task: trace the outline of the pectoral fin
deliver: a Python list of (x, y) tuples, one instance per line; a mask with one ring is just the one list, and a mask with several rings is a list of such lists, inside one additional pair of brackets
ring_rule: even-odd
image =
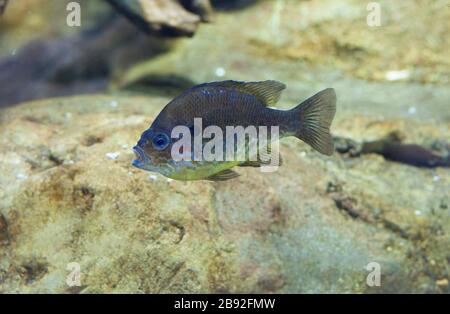
[(260, 161), (246, 161), (239, 165), (241, 167), (261, 167), (262, 165)]
[[(271, 165), (272, 163), (272, 149), (270, 143), (266, 148), (266, 149), (261, 150), (258, 152), (258, 156), (256, 161), (245, 161), (238, 166), (243, 167), (260, 167), (266, 165)], [(281, 156), (279, 153), (278, 158), (278, 166), (281, 166), (283, 161)]]
[[(260, 158), (256, 161), (246, 161), (239, 165), (241, 167), (260, 167), (266, 165), (271, 165), (271, 156), (267, 154), (260, 154)], [(278, 167), (282, 165), (282, 160), (281, 156), (277, 156), (279, 157), (278, 163)]]
[(206, 179), (206, 180), (215, 181), (224, 181), (235, 178), (239, 176), (239, 174), (232, 170), (228, 169), (226, 170), (224, 170), (214, 175), (207, 178)]

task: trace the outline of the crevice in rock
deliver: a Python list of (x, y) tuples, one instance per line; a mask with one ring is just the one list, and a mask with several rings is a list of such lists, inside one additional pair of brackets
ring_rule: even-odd
[(326, 190), (333, 200), (337, 208), (343, 213), (355, 220), (359, 220), (365, 223), (370, 224), (376, 226), (380, 225), (387, 230), (394, 233), (402, 238), (411, 240), (414, 236), (412, 235), (395, 223), (387, 219), (383, 218), (378, 215), (371, 214), (369, 213), (358, 205), (358, 201), (356, 198), (346, 195), (343, 190), (342, 185), (338, 183), (329, 182)]
[(10, 241), (10, 238), (8, 230), (8, 225), (5, 217), (1, 214), (0, 215), (0, 246), (5, 245), (9, 245)]
[(56, 167), (61, 165), (64, 163), (64, 159), (53, 152), (51, 150), (49, 147), (42, 145), (41, 146), (34, 148), (28, 152), (23, 156), (22, 156), (25, 161), (30, 165), (33, 171), (41, 171)]
[(167, 230), (166, 229), (165, 225), (169, 224), (168, 225), (177, 229), (178, 234), (178, 238), (175, 242), (175, 244), (179, 244), (183, 239), (185, 235), (186, 231), (185, 232), (185, 227), (178, 222), (171, 220), (161, 220), (162, 226), (163, 224), (163, 231)]
[(86, 135), (81, 141), (82, 145), (86, 146), (88, 147), (98, 143), (102, 143), (104, 139), (103, 137), (96, 135)]
[(21, 265), (19, 269), (19, 273), (21, 276), (25, 281), (27, 285), (30, 285), (39, 280), (48, 272), (48, 264), (45, 260), (39, 259), (33, 259)]
[(160, 293), (166, 289), (171, 286), (172, 283), (176, 277), (180, 272), (184, 266), (185, 265), (185, 261), (181, 261), (175, 265), (166, 281), (167, 283), (159, 289), (158, 293)]
[(83, 214), (85, 214), (91, 211), (92, 211), (94, 202), (95, 194), (94, 190), (91, 188), (87, 186), (79, 186), (74, 189), (73, 195), (74, 203), (79, 211)]

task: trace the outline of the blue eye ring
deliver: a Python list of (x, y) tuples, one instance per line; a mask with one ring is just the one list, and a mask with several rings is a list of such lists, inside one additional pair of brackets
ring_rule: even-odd
[(153, 137), (152, 142), (153, 147), (157, 150), (164, 150), (169, 145), (170, 141), (169, 137), (166, 134), (162, 133), (158, 133)]

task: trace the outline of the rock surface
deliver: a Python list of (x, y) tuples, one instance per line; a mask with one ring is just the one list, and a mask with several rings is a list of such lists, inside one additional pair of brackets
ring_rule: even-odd
[[(450, 172), (446, 169), (421, 169), (384, 161), (382, 157), (369, 155), (351, 160), (336, 155), (331, 158), (321, 156), (296, 139), (283, 139), (281, 151), (285, 164), (275, 173), (262, 173), (255, 169), (238, 168), (242, 177), (226, 182), (177, 182), (133, 168), (130, 163), (133, 156), (130, 148), (168, 99), (153, 97), (99, 95), (41, 101), (5, 109), (1, 112), (0, 169), (1, 221), (0, 226), (0, 292), (350, 292), (448, 292), (448, 285), (442, 285), (448, 277), (449, 241), (449, 204)], [(407, 133), (410, 140), (419, 141), (442, 133), (449, 138), (450, 124), (436, 125), (403, 120), (378, 120), (355, 116), (350, 119), (339, 117), (334, 130), (335, 134), (378, 136), (395, 128)], [(366, 286), (366, 264), (378, 261), (382, 270), (382, 287)], [(65, 281), (70, 272), (66, 266), (73, 262), (80, 263), (82, 288), (70, 289)], [(345, 199), (358, 215), (350, 215), (347, 207), (337, 206), (339, 199)]]

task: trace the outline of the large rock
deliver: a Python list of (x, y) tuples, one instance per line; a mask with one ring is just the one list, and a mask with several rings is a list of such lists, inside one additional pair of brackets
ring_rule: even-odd
[[(382, 157), (370, 155), (359, 158), (323, 157), (296, 139), (283, 140), (281, 150), (285, 164), (275, 173), (261, 173), (257, 169), (240, 168), (241, 177), (230, 181), (213, 183), (205, 181), (187, 182), (171, 181), (157, 174), (152, 174), (133, 168), (131, 147), (168, 99), (155, 97), (120, 97), (99, 95), (49, 100), (25, 104), (1, 111), (0, 168), (0, 292), (330, 292), (448, 292), (449, 204), (450, 172), (444, 169), (427, 170), (384, 161)], [(450, 137), (450, 125), (417, 122), (403, 119), (380, 120), (376, 118), (339, 116), (333, 128), (335, 134), (362, 138), (379, 137), (395, 129), (408, 134), (408, 140), (423, 143), (425, 138)], [(381, 265), (381, 287), (366, 286), (367, 266), (372, 261)], [(67, 286), (68, 263), (80, 263), (82, 288)]]

